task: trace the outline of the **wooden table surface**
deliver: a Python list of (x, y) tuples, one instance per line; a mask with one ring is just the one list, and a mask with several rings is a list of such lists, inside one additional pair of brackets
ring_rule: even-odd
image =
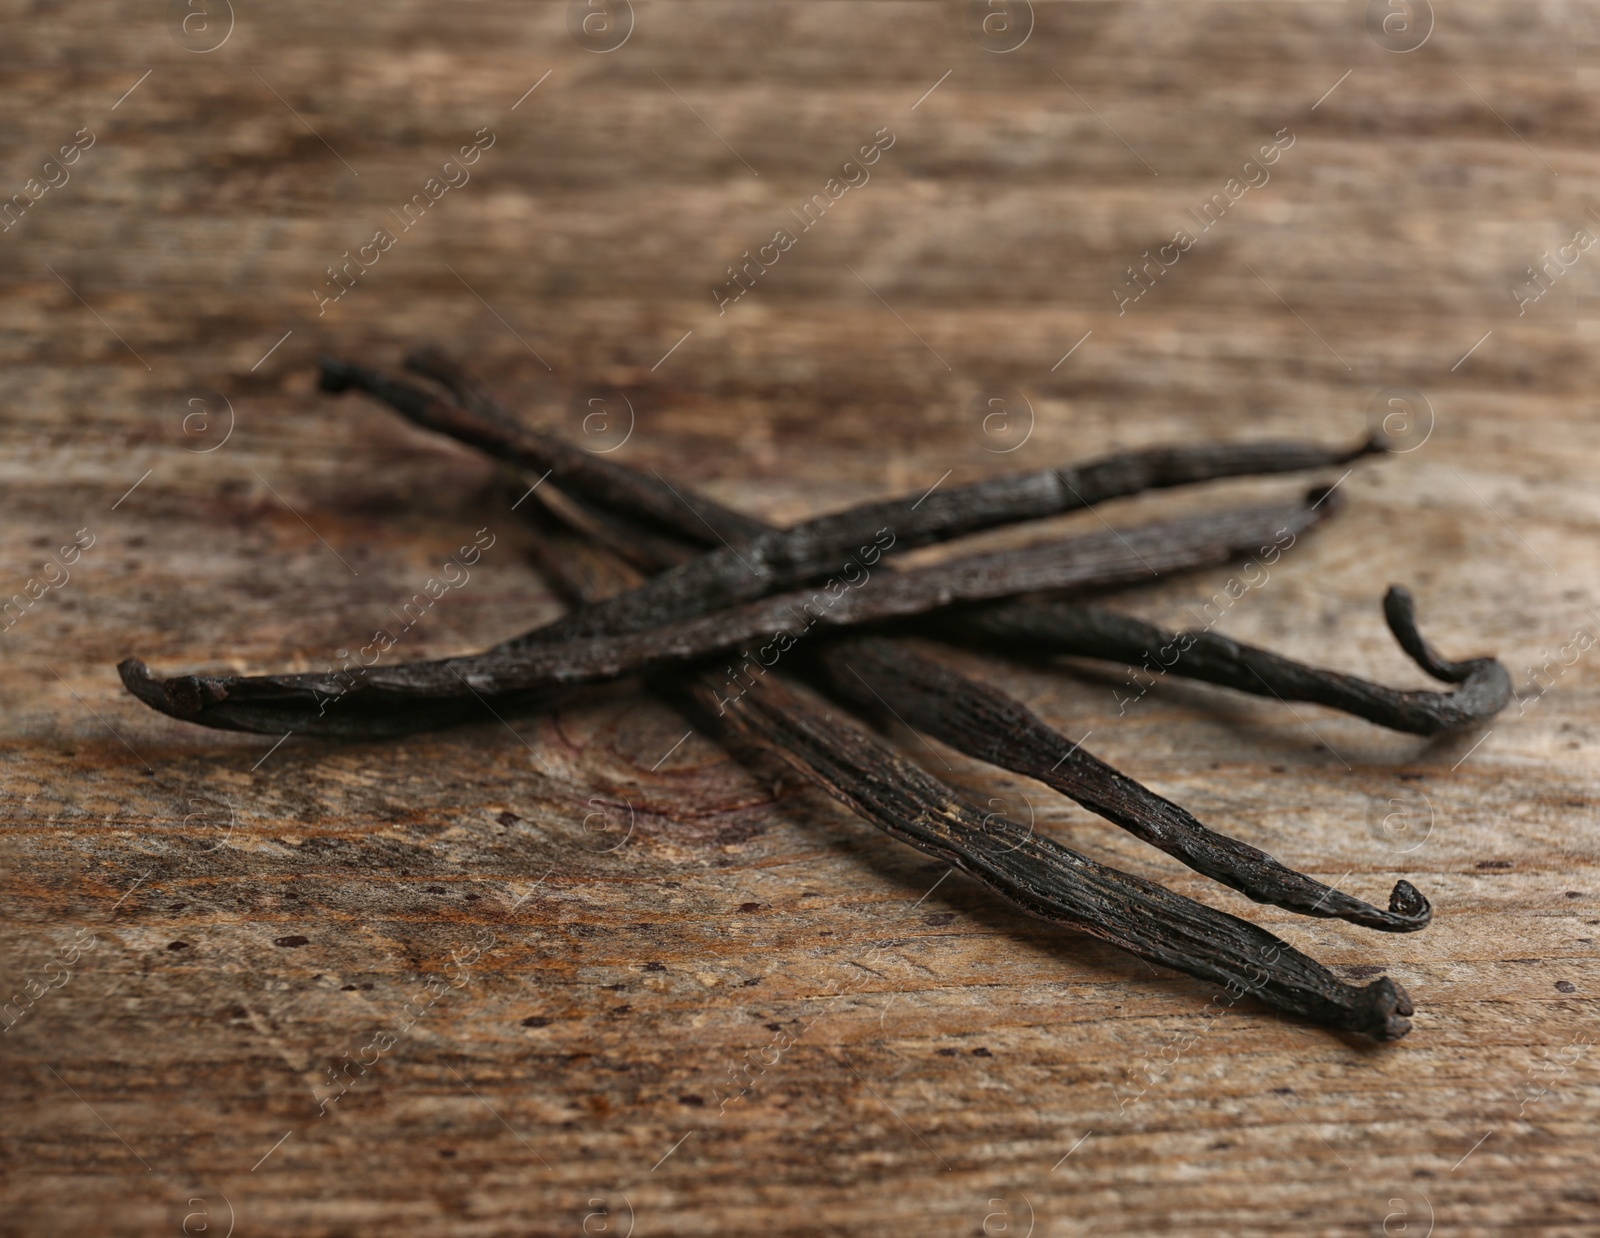
[[(630, 31), (557, 4), (100, 4), (41, 0), (7, 6), (0, 264), (7, 516), (0, 770), (5, 1234), (584, 1235), (1572, 1234), (1600, 1232), (1597, 807), (1600, 427), (1595, 415), (1600, 7), (1588, 3), (1447, 3), (1384, 27), (1384, 4), (1043, 4), (978, 27), (963, 4), (636, 3)], [(1492, 727), (1429, 742), (1306, 706), (1159, 682), (1135, 701), (1119, 668), (940, 655), (1019, 695), (1069, 735), (1218, 827), (1369, 900), (1409, 877), (1438, 907), (1427, 932), (1394, 937), (1247, 903), (1031, 782), (892, 736), (964, 789), (1090, 853), (1259, 922), (1351, 978), (1387, 971), (1418, 1004), (1411, 1036), (1379, 1048), (1242, 1005), (1218, 1013), (1211, 987), (1022, 916), (799, 785), (762, 782), (632, 681), (600, 688), (558, 711), (382, 744), (209, 732), (150, 712), (120, 689), (114, 663), (137, 654), (158, 670), (324, 668), (393, 617), (479, 529), (495, 540), (478, 565), (403, 635), (407, 659), (478, 648), (559, 612), (485, 462), (362, 401), (314, 391), (319, 352), (390, 365), (424, 339), (469, 355), (528, 419), (774, 520), (1149, 443), (1283, 435), (1352, 442), (1408, 387), (1407, 451), (1351, 473), (1345, 511), (1223, 608), (1216, 630), (1359, 674), (1422, 686), (1380, 620), (1384, 585), (1411, 585), (1427, 632), (1449, 654), (1499, 653), (1519, 696)], [(1129, 610), (1183, 625), (1226, 587), (1218, 570), (1128, 593)], [(1110, 524), (1305, 485), (1298, 477), (1104, 506)], [(729, 272), (784, 228), (795, 238), (734, 302)], [(1018, 418), (985, 434), (982, 402), (1000, 393)]]

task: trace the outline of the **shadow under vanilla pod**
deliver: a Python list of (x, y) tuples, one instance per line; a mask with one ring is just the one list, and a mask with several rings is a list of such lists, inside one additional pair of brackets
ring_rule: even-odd
[[(869, 717), (887, 714), (980, 759), (1033, 777), (1252, 900), (1388, 931), (1415, 931), (1430, 922), (1431, 905), (1408, 881), (1397, 882), (1386, 910), (1330, 888), (1223, 834), (1080, 749), (1017, 702), (914, 651), (895, 634), (912, 633), (1027, 657), (1060, 652), (1130, 661), (1182, 646), (1170, 670), (1238, 689), (1322, 703), (1395, 728), (1431, 734), (1491, 717), (1509, 697), (1509, 678), (1495, 660), (1446, 661), (1420, 637), (1407, 594), (1392, 589), (1385, 609), (1399, 643), (1432, 676), (1461, 686), (1454, 692), (1401, 692), (1203, 633), (1176, 636), (1068, 598), (1230, 560), (1312, 529), (1338, 509), (1338, 494), (1319, 487), (1298, 504), (1244, 508), (898, 570), (892, 562), (852, 588), (831, 589), (868, 548), (905, 550), (1161, 487), (1338, 465), (1386, 449), (1379, 439), (1341, 450), (1300, 442), (1205, 444), (1123, 453), (1086, 464), (1001, 477), (904, 500), (868, 503), (782, 530), (518, 424), (456, 363), (434, 350), (410, 356), (408, 367), (446, 388), (449, 398), (365, 368), (325, 360), (324, 389), (363, 388), (418, 423), (549, 479), (517, 513), (536, 528), (539, 568), (576, 605), (567, 616), (475, 655), (365, 671), (323, 715), (328, 685), (319, 674), (158, 677), (132, 658), (118, 667), (129, 690), (156, 709), (203, 725), (280, 733), (386, 736), (510, 710), (543, 709), (583, 684), (638, 673), (738, 752), (763, 747), (885, 832), (962, 869), (1012, 904), (1327, 1026), (1394, 1040), (1409, 1030), (1410, 998), (1387, 976), (1358, 989), (1264, 930), (986, 815), (857, 725), (821, 711), (817, 688)], [(737, 696), (713, 665), (733, 653), (743, 666)]]

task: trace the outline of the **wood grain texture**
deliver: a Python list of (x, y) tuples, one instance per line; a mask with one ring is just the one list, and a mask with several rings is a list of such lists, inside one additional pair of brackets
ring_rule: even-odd
[[(95, 542), (0, 638), (0, 933), (4, 933), (3, 1232), (22, 1234), (1398, 1234), (1593, 1233), (1600, 1229), (1597, 770), (1600, 698), (1594, 651), (1561, 654), (1579, 629), (1600, 635), (1595, 250), (1520, 309), (1512, 290), (1580, 228), (1600, 237), (1600, 10), (1590, 3), (1438, 3), (1429, 41), (1400, 54), (1368, 35), (1366, 4), (1040, 4), (1029, 41), (1008, 54), (983, 49), (958, 4), (639, 3), (630, 40), (606, 54), (576, 42), (563, 4), (240, 5), (226, 43), (172, 34), (163, 5), (63, 2), (8, 6), (1, 151), (7, 201), (82, 129), (95, 141), (0, 237), (5, 597), (86, 529)], [(390, 364), (426, 338), (472, 358), (510, 403), (576, 442), (612, 447), (589, 398), (634, 423), (619, 457), (772, 520), (1155, 442), (1259, 436), (1359, 437), (1381, 388), (1415, 387), (1432, 407), (1426, 442), (1346, 479), (1347, 509), (1234, 601), (1223, 570), (1164, 581), (1123, 601), (1152, 622), (1189, 627), (1210, 603), (1225, 634), (1395, 684), (1426, 685), (1385, 632), (1378, 601), (1390, 581), (1414, 589), (1424, 629), (1448, 657), (1498, 652), (1520, 696), (1491, 729), (1428, 742), (1316, 709), (1159, 681), (1118, 714), (1124, 675), (939, 651), (1214, 826), (1369, 900), (1409, 878), (1438, 908), (1427, 932), (1397, 938), (1251, 905), (1032, 783), (895, 736), (941, 776), (1075, 847), (1262, 924), (1354, 979), (1386, 968), (1417, 1000), (1413, 1034), (1382, 1048), (1300, 1027), (1079, 936), (1029, 921), (805, 789), (746, 770), (634, 683), (607, 685), (549, 716), (370, 745), (204, 732), (152, 713), (121, 691), (113, 665), (136, 652), (160, 671), (322, 669), (396, 615), (480, 528), (496, 544), (396, 645), (408, 659), (482, 647), (559, 612), (485, 463), (364, 403), (314, 391), (319, 352)], [(1126, 268), (1155, 253), (1280, 130), (1295, 142), (1119, 316)], [(895, 143), (807, 232), (791, 215), (882, 129)], [(394, 215), (481, 128), (495, 144), (406, 231)], [(1157, 497), (1138, 516), (1299, 491), (1284, 479)], [(398, 238), (323, 314), (329, 268), (383, 226)], [(797, 240), (722, 314), (713, 293), (782, 226)], [(1032, 432), (989, 426), (980, 400), (1004, 387), (1031, 401)], [(336, 1102), (326, 1079), (364, 1051), (370, 1063)]]

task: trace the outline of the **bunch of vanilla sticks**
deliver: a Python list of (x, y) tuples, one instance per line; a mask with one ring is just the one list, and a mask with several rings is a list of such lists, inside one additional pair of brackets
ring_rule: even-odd
[(541, 482), (507, 487), (519, 517), (535, 527), (537, 565), (572, 607), (563, 617), (478, 654), (339, 673), (155, 676), (136, 658), (119, 665), (126, 688), (157, 710), (205, 726), (279, 734), (381, 737), (551, 707), (589, 684), (636, 674), (745, 760), (777, 757), (884, 832), (969, 874), (1012, 905), (1321, 1025), (1392, 1041), (1406, 1034), (1413, 1008), (1405, 989), (1387, 976), (1357, 987), (1258, 926), (1106, 865), (976, 806), (874, 733), (894, 720), (975, 758), (1038, 780), (1198, 871), (1260, 902), (1391, 932), (1417, 931), (1430, 923), (1430, 902), (1401, 879), (1383, 909), (1286, 867), (1264, 852), (1219, 832), (1084, 750), (1007, 694), (963, 676), (921, 651), (929, 638), (1031, 661), (1062, 654), (1145, 666), (1259, 695), (1331, 706), (1393, 729), (1426, 735), (1474, 725), (1501, 710), (1511, 692), (1508, 673), (1496, 659), (1446, 660), (1419, 635), (1410, 594), (1392, 587), (1382, 603), (1393, 636), (1422, 669), (1454, 691), (1404, 691), (1302, 663), (1208, 632), (1170, 632), (1083, 600), (1085, 595), (1278, 547), (1336, 512), (1340, 496), (1324, 485), (1294, 504), (1254, 506), (897, 568), (896, 553), (1141, 492), (1225, 478), (1327, 469), (1387, 450), (1380, 438), (1343, 451), (1297, 441), (1198, 444), (1141, 450), (854, 507), (781, 529), (518, 422), (454, 359), (424, 348), (405, 362), (431, 389), (361, 366), (323, 359), (323, 390), (362, 389), (418, 425), (468, 444)]

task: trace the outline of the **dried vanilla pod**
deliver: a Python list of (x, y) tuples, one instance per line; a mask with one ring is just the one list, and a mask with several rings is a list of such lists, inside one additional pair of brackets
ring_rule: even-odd
[(1072, 655), (1122, 662), (1153, 675), (1170, 673), (1284, 701), (1306, 701), (1336, 709), (1395, 730), (1428, 736), (1479, 723), (1497, 714), (1509, 700), (1512, 682), (1504, 666), (1491, 656), (1452, 663), (1433, 650), (1417, 628), (1413, 598), (1402, 586), (1390, 586), (1383, 603), (1386, 620), (1397, 641), (1422, 669), (1439, 680), (1461, 685), (1453, 692), (1395, 689), (1354, 676), (1317, 668), (1212, 632), (1168, 632), (1156, 626), (1100, 607), (1068, 600), (1011, 599), (931, 617), (921, 626), (964, 644), (979, 643), (1013, 656)]
[[(1093, 533), (1014, 550), (988, 552), (902, 572), (860, 570), (861, 588), (846, 574), (832, 587), (775, 595), (734, 607), (636, 630), (556, 640), (507, 642), (480, 654), (331, 673), (307, 672), (272, 675), (182, 675), (162, 679), (132, 657), (117, 667), (128, 690), (159, 711), (203, 725), (278, 734), (359, 733), (361, 719), (346, 716), (327, 723), (335, 713), (367, 715), (379, 729), (399, 725), (392, 711), (415, 704), (448, 712), (452, 700), (513, 696), (534, 702), (560, 686), (610, 679), (659, 665), (699, 658), (762, 638), (786, 645), (810, 633), (913, 616), (957, 602), (1004, 597), (1045, 589), (1109, 587), (1142, 581), (1154, 571), (1171, 571), (1226, 562), (1285, 529), (1305, 531), (1328, 517), (1336, 504), (1314, 497), (1301, 504), (1244, 508), (1117, 532)], [(647, 584), (616, 597), (638, 596)]]

